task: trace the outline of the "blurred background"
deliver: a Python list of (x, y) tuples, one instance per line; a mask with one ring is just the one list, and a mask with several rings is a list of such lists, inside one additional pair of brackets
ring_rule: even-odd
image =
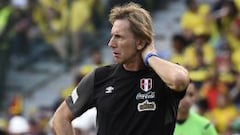
[[(107, 45), (110, 35), (111, 26), (108, 22), (108, 14), (113, 5), (122, 4), (130, 0), (0, 0), (0, 131), (3, 132), (9, 130), (8, 126), (10, 121), (13, 116), (19, 115), (26, 119), (31, 128), (31, 135), (45, 135), (53, 133), (48, 123), (53, 113), (61, 101), (68, 96), (82, 77), (97, 67), (112, 63), (112, 55)], [(197, 112), (212, 121), (220, 134), (228, 135), (226, 134), (240, 133), (240, 121), (239, 119), (240, 101), (240, 0), (133, 0), (149, 10), (153, 18), (153, 23), (155, 35), (155, 42), (159, 55), (163, 58), (182, 65), (186, 67), (190, 72), (190, 76), (193, 82), (197, 85), (198, 91), (198, 100), (193, 108)]]

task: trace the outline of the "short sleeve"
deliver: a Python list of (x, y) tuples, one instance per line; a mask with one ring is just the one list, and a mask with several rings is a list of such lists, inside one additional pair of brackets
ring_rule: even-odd
[(66, 102), (70, 110), (71, 110), (75, 117), (76, 117), (80, 115), (84, 112), (88, 110), (89, 108), (93, 107), (94, 101), (94, 81), (95, 71), (92, 72), (84, 77), (80, 82), (77, 87), (73, 90), (71, 95), (66, 99)]

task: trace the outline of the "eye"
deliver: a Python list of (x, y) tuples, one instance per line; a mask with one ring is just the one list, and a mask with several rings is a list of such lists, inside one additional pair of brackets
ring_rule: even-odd
[(115, 35), (115, 39), (116, 37), (117, 39), (122, 37), (119, 35)]

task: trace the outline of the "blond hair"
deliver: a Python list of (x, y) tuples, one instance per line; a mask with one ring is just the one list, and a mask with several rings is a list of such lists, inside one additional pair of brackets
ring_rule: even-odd
[(130, 23), (130, 29), (136, 37), (140, 38), (144, 40), (149, 44), (153, 41), (153, 37), (152, 22), (152, 17), (151, 17), (149, 12), (144, 9), (138, 4), (131, 2), (121, 6), (117, 6), (112, 9), (109, 16), (109, 21), (112, 25), (116, 20), (121, 19), (127, 19)]

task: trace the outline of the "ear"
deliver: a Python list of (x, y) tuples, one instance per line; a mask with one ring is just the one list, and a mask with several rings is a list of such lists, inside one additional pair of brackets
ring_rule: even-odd
[(136, 44), (137, 50), (143, 50), (147, 44), (146, 41), (142, 40), (137, 40)]

